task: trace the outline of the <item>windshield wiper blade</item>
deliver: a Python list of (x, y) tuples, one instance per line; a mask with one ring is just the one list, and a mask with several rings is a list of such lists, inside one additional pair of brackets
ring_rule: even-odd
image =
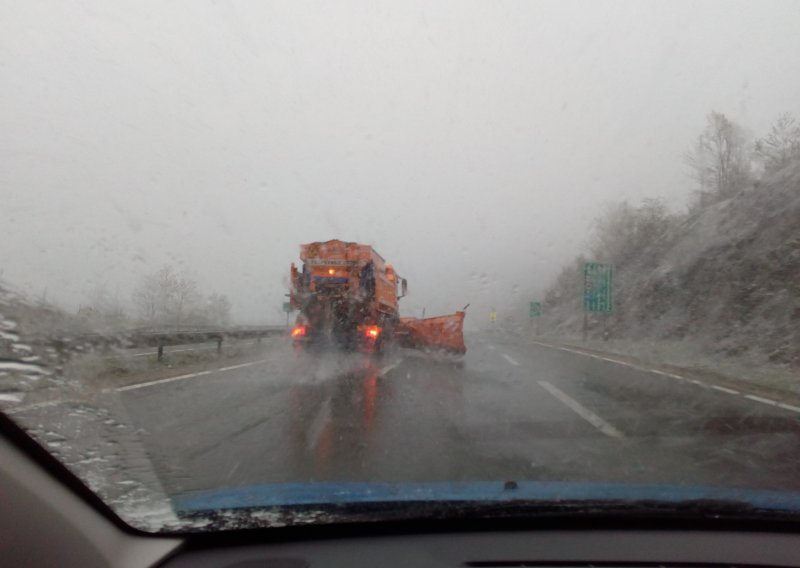
[(252, 526), (269, 526), (429, 519), (433, 520), (591, 518), (597, 517), (665, 519), (727, 519), (800, 521), (800, 493), (780, 491), (717, 487), (526, 481), (479, 481), (475, 482), (387, 483), (383, 482), (324, 482), (272, 484), (224, 488), (193, 492), (173, 497), (173, 503), (178, 515), (197, 522), (245, 524)]
[(478, 502), (474, 501), (367, 502), (327, 504), (284, 505), (271, 507), (251, 507), (229, 510), (211, 510), (179, 513), (182, 517), (196, 521), (203, 520), (208, 524), (203, 529), (227, 530), (243, 528), (387, 522), (420, 520), (433, 521), (523, 520), (564, 519), (586, 520), (602, 518), (625, 520), (749, 520), (800, 521), (800, 512), (793, 510), (762, 509), (744, 501), (704, 499), (679, 502), (648, 500), (639, 501), (605, 500), (548, 501), (526, 500), (497, 502), (493, 501)]
[(708, 499), (697, 499), (682, 501), (640, 500), (554, 500), (550, 501), (534, 500), (492, 501), (481, 502), (473, 501), (455, 502), (451, 501), (435, 502), (368, 504), (359, 503), (345, 509), (356, 513), (384, 511), (427, 513), (449, 518), (518, 518), (522, 517), (537, 518), (557, 516), (607, 516), (644, 518), (791, 518), (800, 521), (800, 511), (761, 508), (744, 501)]

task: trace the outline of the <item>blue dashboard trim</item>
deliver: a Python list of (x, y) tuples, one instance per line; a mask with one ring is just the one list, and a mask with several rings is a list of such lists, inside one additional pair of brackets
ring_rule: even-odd
[(188, 493), (173, 498), (173, 504), (178, 511), (190, 512), (194, 511), (299, 505), (395, 502), (421, 502), (464, 501), (478, 502), (533, 501), (553, 502), (562, 501), (655, 501), (679, 503), (685, 501), (708, 500), (737, 501), (749, 504), (760, 509), (800, 511), (800, 493), (790, 492), (699, 486), (646, 485), (627, 485), (623, 484), (519, 481), (514, 489), (505, 489), (505, 483), (500, 481), (470, 482), (394, 483), (325, 482), (268, 484), (226, 488)]

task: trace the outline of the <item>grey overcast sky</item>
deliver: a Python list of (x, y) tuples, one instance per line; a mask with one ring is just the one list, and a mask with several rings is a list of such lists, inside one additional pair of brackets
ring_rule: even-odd
[(206, 290), (228, 294), (240, 323), (279, 322), (289, 264), (297, 257), (299, 243), (336, 238), (371, 243), (410, 281), (411, 296), (404, 300), (405, 313), (449, 313), (469, 302), (473, 326), (482, 321), (490, 306), (507, 311), (541, 292), (564, 263), (582, 249), (591, 219), (606, 202), (659, 196), (680, 209), (691, 190), (681, 158), (714, 108), (760, 135), (781, 111), (800, 112), (800, 2), (420, 1), (416, 2), (114, 1), (2, 1), (0, 9), (0, 270), (6, 283), (74, 310), (98, 283), (127, 300), (137, 279), (167, 263), (181, 267)]

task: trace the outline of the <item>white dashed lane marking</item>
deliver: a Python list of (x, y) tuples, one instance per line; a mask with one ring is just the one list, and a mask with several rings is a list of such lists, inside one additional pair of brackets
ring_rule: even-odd
[(402, 360), (395, 362), (380, 369), (378, 373), (378, 376), (383, 376), (400, 365), (402, 362)]
[(539, 385), (560, 401), (603, 433), (610, 437), (617, 438), (624, 438), (623, 434), (603, 419), (583, 406), (578, 402), (570, 397), (565, 393), (547, 381), (538, 381)]
[(711, 385), (711, 388), (719, 391), (734, 395), (738, 395), (739, 391), (725, 387), (724, 387), (717, 385)]
[(519, 363), (507, 354), (502, 354), (503, 358), (505, 358), (511, 365), (515, 366), (519, 366)]
[(331, 399), (326, 399), (320, 407), (320, 409), (310, 425), (307, 434), (307, 445), (310, 450), (312, 450), (318, 445), (320, 437), (325, 427), (331, 420)]

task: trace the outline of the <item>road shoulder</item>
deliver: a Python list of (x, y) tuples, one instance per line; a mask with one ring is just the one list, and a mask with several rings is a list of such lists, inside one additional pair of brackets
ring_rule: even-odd
[(667, 364), (662, 362), (656, 362), (640, 357), (579, 345), (569, 341), (558, 340), (550, 338), (542, 339), (526, 338), (533, 344), (545, 347), (564, 350), (605, 361), (635, 368), (639, 370), (685, 381), (731, 394), (741, 395), (752, 400), (783, 407), (789, 410), (795, 410), (800, 413), (800, 393), (770, 385), (766, 385), (743, 374), (738, 376), (706, 368)]

